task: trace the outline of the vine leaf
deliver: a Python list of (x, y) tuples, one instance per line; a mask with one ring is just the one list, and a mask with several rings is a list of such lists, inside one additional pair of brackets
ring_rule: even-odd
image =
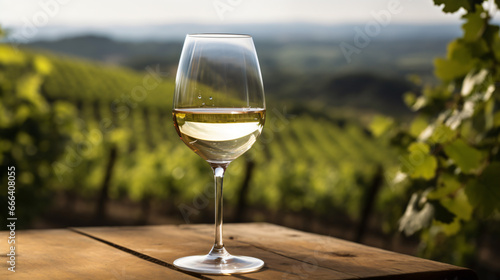
[(460, 8), (464, 7), (466, 9), (470, 8), (470, 1), (468, 0), (434, 0), (434, 4), (438, 6), (439, 6), (443, 5), (442, 10), (443, 12), (448, 13), (452, 13), (457, 12)]
[(495, 113), (493, 117), (493, 126), (496, 127), (500, 127), (500, 111), (499, 111)]
[(443, 223), (448, 224), (452, 223), (455, 217), (455, 215), (451, 212), (438, 201), (436, 200), (429, 200), (429, 203), (433, 206), (434, 210), (434, 216), (433, 214), (434, 219)]
[(428, 145), (424, 143), (420, 142), (416, 142), (411, 144), (408, 148), (409, 153), (401, 158), (403, 162), (402, 164), (401, 171), (409, 175), (412, 179), (420, 178), (428, 180), (433, 178), (435, 175), (435, 171), (437, 167), (437, 161), (435, 157), (429, 154), (430, 149)]
[(429, 139), (431, 142), (438, 143), (443, 143), (448, 142), (452, 140), (456, 137), (457, 133), (457, 132), (453, 130), (449, 127), (445, 125), (441, 124), (437, 125)]
[(414, 192), (411, 197), (404, 214), (399, 221), (399, 231), (402, 231), (408, 236), (413, 234), (421, 229), (430, 225), (434, 215), (434, 207), (430, 203), (424, 202), (420, 210), (418, 205), (421, 204), (422, 196)]
[(475, 103), (473, 100), (466, 100), (462, 106), (462, 110), (454, 110), (445, 123), (448, 126), (453, 130), (457, 129), (462, 123), (465, 120), (473, 116), (474, 115)]
[(466, 41), (473, 42), (480, 38), (484, 32), (487, 23), (486, 18), (482, 16), (484, 13), (484, 9), (480, 6), (474, 13), (470, 13), (464, 16), (467, 21), (461, 26), (464, 32), (463, 39)]
[(379, 115), (378, 115), (376, 116), (375, 116), (369, 127), (374, 136), (378, 137), (383, 134), (388, 130), (394, 125), (394, 121), (392, 118)]
[[(443, 5), (443, 9), (442, 7), (443, 12), (448, 13), (452, 13), (456, 12), (461, 8), (463, 8), (467, 10), (467, 11), (474, 12), (476, 8), (476, 4), (479, 5), (485, 0), (434, 0), (434, 4), (438, 6)], [(499, 0), (494, 0), (497, 1)]]
[(409, 129), (409, 134), (416, 138), (427, 128), (429, 124), (427, 118), (423, 116), (420, 115), (416, 117), (412, 122)]
[(447, 48), (447, 53), (448, 53), (446, 58), (438, 58), (434, 60), (435, 71), (435, 75), (439, 78), (444, 81), (450, 81), (464, 76), (472, 70), (474, 66), (475, 61), (472, 55), (483, 51), (481, 47), (477, 47), (473, 49), (462, 40), (455, 40), (450, 43)]
[(439, 221), (435, 220), (433, 222), (433, 227), (438, 227), (440, 232), (442, 232), (449, 236), (456, 234), (460, 231), (461, 226), (460, 219), (459, 220), (456, 216), (451, 223), (443, 223)]
[(478, 72), (472, 71), (468, 73), (463, 82), (461, 93), (462, 96), (466, 96), (472, 93), (472, 92), (476, 86), (480, 85), (485, 82), (485, 80), (489, 72), (485, 69), (483, 69)]
[[(498, 42), (499, 35), (498, 34), (500, 29), (499, 26), (486, 25), (483, 37), (487, 44), (489, 45), (493, 45), (497, 42)], [(495, 49), (492, 50), (495, 51)]]
[(500, 174), (500, 162), (493, 162), (487, 166), (477, 180), (472, 180), (466, 185), (465, 192), (470, 202), (474, 207), (477, 207), (479, 212), (484, 216), (489, 216), (495, 209), (500, 210), (500, 204), (497, 202), (500, 201), (500, 188), (498, 182), (498, 174)]
[(46, 75), (50, 73), (52, 69), (52, 66), (50, 62), (46, 57), (42, 56), (35, 56), (34, 59), (33, 64), (37, 72), (41, 74)]
[(469, 221), (472, 215), (473, 209), (463, 188), (461, 188), (451, 195), (445, 197), (440, 200), (440, 204), (454, 215), (462, 220)]
[(435, 75), (439, 78), (444, 81), (450, 81), (458, 77), (465, 75), (472, 67), (472, 63), (468, 64), (463, 64), (457, 61), (453, 60), (445, 59), (441, 58), (437, 58), (434, 62), (435, 68)]
[(457, 178), (447, 173), (443, 173), (440, 177), (439, 175), (438, 181), (437, 188), (429, 192), (427, 196), (428, 199), (438, 200), (448, 196), (451, 194), (456, 192), (461, 186), (461, 185)]
[(444, 146), (444, 151), (449, 158), (453, 160), (456, 165), (465, 173), (472, 173), (476, 171), (480, 166), (482, 162), (484, 157), (482, 152), (470, 146), (463, 140), (459, 138), (445, 145)]

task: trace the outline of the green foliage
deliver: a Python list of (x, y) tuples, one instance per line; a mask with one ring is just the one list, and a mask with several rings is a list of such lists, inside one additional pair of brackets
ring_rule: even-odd
[[(465, 265), (464, 260), (470, 260), (472, 245), (475, 241), (474, 229), (489, 222), (498, 222), (498, 215), (500, 208), (500, 186), (497, 181), (500, 170), (500, 130), (498, 126), (500, 91), (497, 87), (500, 82), (499, 43), (499, 27), (491, 24), (491, 17), (482, 6), (483, 1), (475, 0), (434, 0), (435, 5), (443, 5), (443, 12), (453, 13), (463, 8), (463, 36), (449, 43), (447, 57), (435, 59), (435, 74), (443, 83), (436, 86), (424, 86), (422, 95), (410, 94), (405, 95), (405, 101), (418, 114), (408, 130), (400, 128), (393, 141), (402, 149), (400, 172), (413, 193), (405, 213), (400, 221), (400, 229), (407, 234), (413, 234), (420, 231), (424, 256), (450, 261), (449, 255), (455, 254), (468, 257), (455, 260), (455, 263)], [(439, 244), (446, 244), (454, 248), (446, 254)]]
[(382, 135), (391, 128), (391, 127), (394, 123), (394, 120), (388, 117), (378, 115), (373, 118), (373, 120), (369, 127), (374, 136), (378, 137)]
[[(61, 101), (49, 103), (40, 92), (41, 85), (51, 70), (51, 63), (42, 56), (25, 54), (5, 45), (0, 45), (0, 162), (2, 167), (14, 166), (16, 174), (16, 201), (22, 203), (23, 207), (16, 207), (16, 215), (23, 223), (21, 227), (26, 226), (36, 213), (41, 211), (47, 204), (52, 194), (51, 189), (46, 187), (55, 182), (51, 174), (51, 163), (59, 158), (64, 151), (62, 147), (68, 143), (75, 128), (73, 120), (76, 116), (76, 110), (71, 104)], [(6, 192), (1, 192), (0, 201), (6, 201)]]
[[(28, 50), (20, 50), (21, 57), (5, 56), (12, 63), (25, 62), (24, 57), (38, 58), (32, 62), (41, 73), (45, 73), (35, 86), (27, 82), (22, 83), (24, 89), (37, 88), (46, 105), (52, 108), (57, 114), (55, 128), (68, 130), (67, 142), (52, 142), (60, 150), (57, 157), (46, 157), (47, 177), (37, 185), (48, 193), (63, 192), (95, 199), (102, 185), (111, 147), (117, 147), (117, 159), (113, 170), (109, 192), (111, 199), (125, 198), (136, 201), (156, 200), (171, 204), (174, 209), (182, 204), (195, 208), (199, 206), (201, 201), (208, 200), (211, 206), (210, 191), (213, 183), (209, 166), (179, 140), (173, 127), (170, 113), (174, 84), (173, 77), (167, 75), (153, 66), (139, 72), (74, 58), (45, 53), (42, 60), (39, 53)], [(269, 102), (265, 128), (261, 137), (247, 155), (233, 162), (228, 169), (225, 181), (225, 202), (229, 205), (236, 203), (240, 186), (245, 174), (245, 160), (252, 160), (256, 163), (250, 183), (249, 204), (263, 208), (299, 212), (304, 211), (316, 215), (330, 216), (334, 213), (341, 213), (354, 220), (358, 218), (363, 195), (370, 184), (377, 165), (381, 163), (387, 170), (396, 165), (395, 153), (386, 142), (375, 140), (358, 124), (353, 121), (339, 121), (304, 110), (299, 115), (289, 116), (283, 107), (278, 107)], [(398, 206), (388, 214), (385, 203), (377, 203), (376, 212), (381, 216), (390, 216), (392, 222), (385, 222), (384, 229), (390, 232), (401, 210)], [(397, 201), (391, 189), (386, 187), (381, 190), (383, 201), (389, 202)], [(389, 129), (394, 120), (383, 118), (386, 123), (379, 133)], [(21, 135), (20, 143), (26, 143), (26, 137)], [(7, 67), (6, 72), (14, 71), (14, 67)], [(142, 87), (147, 94), (140, 95)], [(26, 92), (26, 98), (35, 98)], [(199, 211), (210, 211), (201, 207)], [(48, 135), (40, 135), (42, 140)], [(62, 106), (69, 103), (75, 106)]]
[(456, 166), (460, 168), (463, 173), (467, 174), (476, 172), (480, 168), (484, 158), (481, 152), (474, 148), (469, 146), (465, 141), (461, 139), (457, 139), (445, 145), (444, 146), (444, 151), (448, 158), (452, 160), (456, 165)]
[(491, 163), (485, 168), (480, 176), (475, 180), (472, 179), (468, 181), (465, 188), (465, 192), (472, 206), (476, 208), (482, 217), (489, 217), (495, 210), (500, 211), (500, 189), (498, 183), (498, 176), (500, 173), (500, 162), (496, 161)]
[(448, 13), (454, 13), (458, 11), (459, 11), (459, 9), (463, 8), (469, 12), (474, 11), (475, 7), (476, 4), (480, 4), (484, 1), (482, 0), (434, 0), (435, 5), (443, 5), (443, 12)]
[(434, 213), (434, 209), (431, 204), (427, 203), (425, 196), (420, 194), (414, 193), (411, 197), (407, 207), (404, 214), (401, 218), (399, 222), (399, 230), (404, 232), (408, 235), (413, 234), (418, 231), (422, 228), (428, 226), (431, 222), (433, 218)]
[[(435, 176), (435, 172), (437, 165), (437, 161), (434, 156), (429, 154), (429, 147), (427, 144), (419, 142), (420, 143), (412, 143), (408, 148), (408, 154), (402, 157), (403, 163), (401, 170), (410, 176), (410, 178), (416, 178), (430, 179)], [(403, 164), (406, 162), (407, 164)]]
[(165, 76), (164, 69), (160, 69), (158, 65), (148, 66), (141, 75), (135, 71), (120, 67), (109, 66), (71, 57), (57, 57), (52, 54), (47, 54), (46, 57), (50, 59), (54, 67), (53, 75), (48, 76), (42, 88), (43, 93), (50, 99), (64, 99), (73, 102), (81, 102), (85, 100), (100, 100), (109, 104), (113, 112), (121, 118), (128, 115), (133, 108), (150, 106), (157, 107), (167, 107), (171, 105), (174, 84), (171, 77), (167, 79)]

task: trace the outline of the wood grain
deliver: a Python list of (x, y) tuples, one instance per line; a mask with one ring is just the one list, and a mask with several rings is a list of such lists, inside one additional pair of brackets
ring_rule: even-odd
[[(177, 258), (190, 255), (202, 255), (208, 253), (213, 243), (213, 232), (206, 234), (193, 232), (186, 228), (171, 226), (149, 226), (147, 227), (123, 227), (118, 230), (115, 228), (78, 228), (77, 231), (103, 239), (152, 257), (171, 264)], [(261, 271), (242, 275), (223, 276), (205, 275), (211, 279), (349, 279), (353, 276), (328, 269), (317, 267), (303, 262), (299, 260), (290, 259), (266, 250), (259, 249), (251, 245), (228, 239), (225, 243), (230, 253), (237, 255), (245, 255), (259, 258), (266, 261), (265, 267)], [(203, 225), (208, 229), (214, 226)]]
[[(478, 279), (473, 271), (463, 268), (378, 249), (334, 238), (303, 232), (265, 223), (254, 223), (252, 224), (228, 224), (224, 226), (224, 234), (226, 247), (230, 253), (237, 255), (248, 255), (263, 259), (266, 264), (262, 271), (243, 275), (221, 276), (206, 275), (210, 279), (355, 279), (458, 279)], [(170, 264), (177, 258), (195, 254), (206, 254), (209, 250), (213, 241), (213, 225), (182, 225), (180, 226), (169, 226), (78, 228), (77, 231), (107, 241)]]
[[(304, 232), (274, 225), (262, 223), (263, 224), (253, 224), (249, 227), (244, 224), (236, 224), (227, 226), (227, 233), (236, 240), (261, 248), (292, 258), (315, 263), (319, 266), (346, 273), (362, 279), (377, 277), (384, 279), (477, 279), (475, 273), (468, 269), (406, 255), (396, 253), (326, 236)], [(191, 231), (195, 231), (201, 234), (210, 234), (210, 229), (201, 225), (188, 225), (184, 227)]]
[(2, 242), (0, 249), (0, 279), (40, 280), (49, 279), (90, 279), (94, 280), (101, 279), (184, 279), (188, 280), (200, 278), (197, 276), (193, 276), (155, 264), (85, 236), (66, 229), (61, 230), (23, 231), (16, 231), (16, 272), (8, 272), (6, 237), (6, 231), (1, 232)]

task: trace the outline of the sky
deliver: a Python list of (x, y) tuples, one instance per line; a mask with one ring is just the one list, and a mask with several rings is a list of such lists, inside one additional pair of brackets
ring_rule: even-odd
[(325, 24), (356, 23), (365, 22), (373, 19), (378, 15), (389, 15), (391, 23), (415, 23), (420, 24), (457, 23), (460, 15), (446, 15), (430, 0), (352, 0), (348, 1), (330, 0), (183, 0), (136, 0), (132, 1), (116, 0), (0, 0), (0, 25), (5, 27), (25, 25), (29, 22), (38, 26), (55, 26), (59, 25), (76, 26), (141, 25), (179, 23), (207, 23), (212, 24), (308, 22)]

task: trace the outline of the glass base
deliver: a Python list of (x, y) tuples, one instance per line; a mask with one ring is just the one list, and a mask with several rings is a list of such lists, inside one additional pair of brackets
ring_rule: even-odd
[(264, 263), (262, 260), (256, 258), (244, 256), (234, 256), (228, 253), (224, 248), (220, 249), (213, 248), (209, 254), (205, 255), (199, 255), (180, 258), (174, 261), (173, 265), (182, 270), (204, 274), (210, 274), (225, 275), (246, 273), (256, 271), (263, 267)]

